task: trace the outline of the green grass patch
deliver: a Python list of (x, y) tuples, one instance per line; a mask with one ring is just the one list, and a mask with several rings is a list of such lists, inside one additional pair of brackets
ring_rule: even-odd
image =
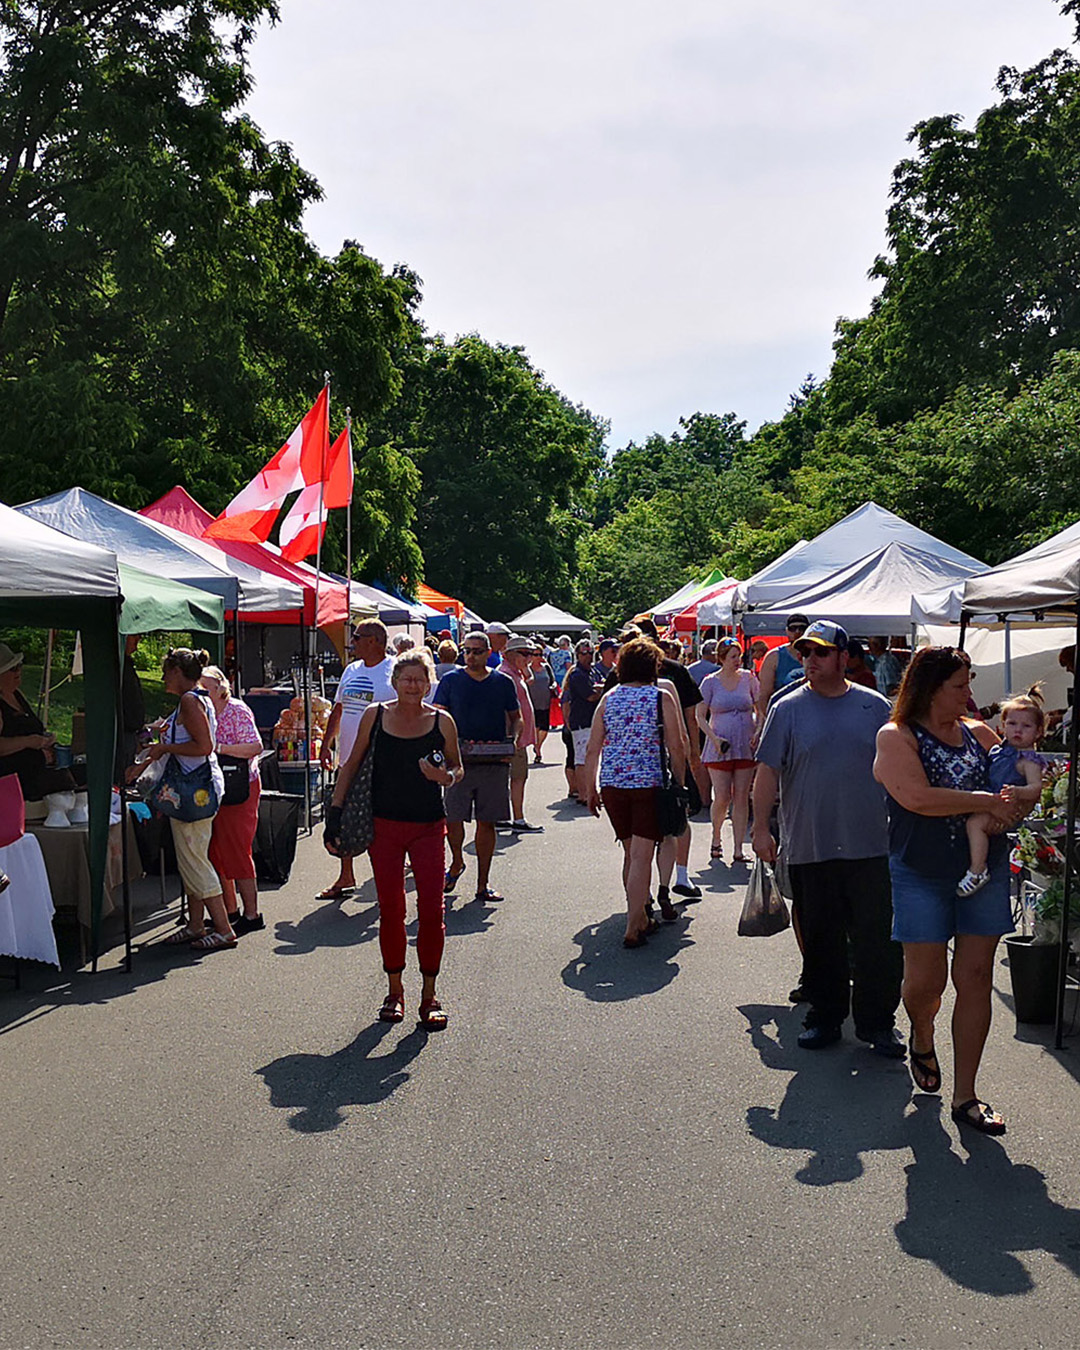
[[(52, 688), (46, 729), (54, 734), (61, 744), (71, 744), (72, 713), (85, 709), (83, 678), (79, 676), (64, 679), (62, 670), (54, 664), (52, 672)], [(144, 693), (148, 721), (172, 712), (176, 705), (176, 698), (164, 691), (160, 676), (141, 672), (140, 679)], [(43, 667), (24, 664), (21, 688), (23, 695), (32, 708), (37, 712)]]

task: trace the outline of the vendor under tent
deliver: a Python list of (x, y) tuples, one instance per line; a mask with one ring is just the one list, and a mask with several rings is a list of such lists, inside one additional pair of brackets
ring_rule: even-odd
[(749, 610), (772, 606), (786, 606), (791, 612), (800, 609), (795, 601), (798, 594), (818, 585), (833, 574), (895, 542), (930, 555), (947, 564), (956, 564), (955, 577), (986, 568), (984, 564), (873, 502), (867, 502), (808, 542), (794, 546), (746, 581), (740, 584), (733, 607), (736, 615)]
[(785, 598), (781, 604), (745, 611), (740, 618), (746, 636), (783, 634), (787, 616), (794, 611), (806, 615), (809, 620), (829, 619), (842, 625), (854, 636), (886, 636), (910, 631), (912, 595), (986, 570), (985, 565), (970, 557), (963, 563), (895, 540)]
[(72, 538), (0, 504), (0, 629), (10, 626), (50, 627), (81, 632), (83, 648), (87, 746), (88, 846), (91, 895), (91, 951), (96, 969), (107, 862), (120, 680), (120, 585), (115, 554), (79, 538)]
[(534, 632), (545, 633), (581, 633), (591, 629), (591, 624), (550, 603), (544, 603), (526, 611), (508, 624), (512, 630), (528, 633)]
[[(1080, 530), (1074, 525), (1055, 538), (967, 581), (963, 590), (959, 646), (965, 647), (970, 620), (980, 615), (1042, 615), (1044, 621), (1069, 620), (1073, 644), (1080, 645)], [(1064, 888), (1055, 1026), (1055, 1046), (1062, 1049), (1069, 946), (1066, 926), (1077, 884), (1078, 842), (1076, 838), (1076, 822), (1080, 712), (1070, 720), (1067, 821), (1064, 842)], [(1074, 713), (1080, 706), (1080, 678), (1073, 674), (1071, 696)]]

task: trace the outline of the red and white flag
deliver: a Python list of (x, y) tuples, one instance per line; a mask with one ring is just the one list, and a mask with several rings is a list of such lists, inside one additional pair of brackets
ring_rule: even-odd
[(306, 485), (282, 522), (279, 534), (279, 546), (285, 559), (295, 563), (317, 552), (326, 529), (326, 513), (330, 508), (349, 506), (353, 488), (353, 461), (349, 433), (346, 427), (335, 441), (328, 454), (325, 485), (321, 481)]
[(315, 404), (292, 433), (288, 440), (251, 482), (234, 497), (222, 514), (207, 527), (203, 534), (209, 537), (263, 543), (268, 539), (281, 506), (290, 493), (321, 483), (328, 458), (329, 431), (328, 418), (328, 388), (324, 387)]

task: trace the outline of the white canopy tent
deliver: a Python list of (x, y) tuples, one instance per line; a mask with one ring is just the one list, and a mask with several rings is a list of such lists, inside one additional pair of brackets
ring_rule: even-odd
[(6, 598), (28, 598), (57, 595), (111, 598), (119, 596), (120, 588), (116, 556), (113, 552), (69, 536), (0, 503), (0, 595)]
[(965, 565), (895, 540), (813, 584), (786, 597), (782, 604), (745, 612), (741, 620), (747, 636), (783, 634), (788, 613), (801, 612), (811, 620), (829, 619), (841, 624), (854, 636), (888, 636), (910, 629), (912, 598), (915, 593), (930, 590), (944, 583), (984, 570), (984, 565), (971, 558)]
[(550, 603), (544, 603), (525, 612), (507, 624), (512, 630), (526, 632), (585, 632), (592, 626), (587, 622)]
[[(954, 577), (985, 569), (985, 564), (940, 540), (873, 502), (867, 502), (810, 541), (794, 546), (738, 587), (733, 608), (737, 612), (784, 604), (793, 611), (801, 608), (793, 601), (796, 594), (816, 585), (838, 571), (893, 543), (901, 543), (958, 567), (950, 574)], [(930, 582), (920, 589), (930, 590), (935, 583)]]

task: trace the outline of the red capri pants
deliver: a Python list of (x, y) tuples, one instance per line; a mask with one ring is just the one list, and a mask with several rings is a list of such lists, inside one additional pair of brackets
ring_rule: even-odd
[(384, 969), (387, 973), (401, 973), (406, 965), (406, 900), (404, 878), (405, 857), (409, 859), (417, 891), (418, 926), (417, 949), (421, 974), (434, 976), (439, 973), (445, 937), (444, 911), (445, 819), (429, 822), (398, 821), (375, 816), (373, 841), (368, 851), (376, 884), (380, 915), (379, 939)]
[(252, 846), (258, 821), (260, 792), (260, 781), (254, 778), (250, 784), (249, 796), (245, 802), (233, 805), (221, 805), (214, 818), (212, 835), (208, 851), (209, 861), (220, 878), (231, 881), (255, 879), (256, 871), (252, 853)]

